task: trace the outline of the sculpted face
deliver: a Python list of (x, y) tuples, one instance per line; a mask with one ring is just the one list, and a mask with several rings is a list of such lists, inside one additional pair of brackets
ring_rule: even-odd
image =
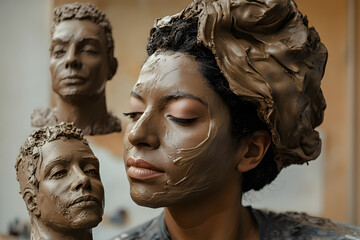
[(62, 97), (83, 96), (96, 96), (104, 93), (105, 85), (109, 75), (109, 69), (105, 36), (103, 30), (96, 24), (88, 20), (66, 20), (57, 25), (52, 36), (50, 66), (53, 90)]
[(126, 130), (124, 141), (126, 169), (130, 184), (132, 198), (138, 204), (151, 207), (169, 206), (188, 202), (195, 198), (204, 197), (215, 192), (230, 179), (239, 174), (236, 169), (235, 152), (235, 141), (230, 132), (230, 117), (228, 108), (214, 90), (209, 87), (205, 79), (198, 69), (198, 63), (193, 59), (185, 54), (168, 51), (166, 52), (158, 52), (150, 56), (142, 68), (140, 75), (131, 95), (129, 116), (131, 121)]
[(71, 139), (61, 138), (61, 139), (49, 142), (43, 145), (41, 149), (42, 161), (41, 166), (38, 167), (39, 185), (37, 196), (37, 202), (40, 213), (40, 220), (46, 225), (53, 229), (66, 230), (72, 229), (91, 228), (97, 226), (102, 219), (104, 204), (104, 190), (100, 179), (99, 170), (99, 163), (90, 148), (81, 141), (76, 139)]

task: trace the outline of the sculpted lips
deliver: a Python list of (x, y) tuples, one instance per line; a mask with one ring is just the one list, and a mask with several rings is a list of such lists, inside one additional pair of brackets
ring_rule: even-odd
[(127, 167), (128, 165), (127, 174), (130, 178), (141, 180), (144, 180), (154, 178), (164, 174), (164, 171), (162, 171), (146, 161), (142, 159), (138, 159), (130, 158), (127, 161)]
[(87, 196), (82, 196), (78, 198), (73, 202), (69, 205), (72, 206), (76, 206), (74, 205), (83, 206), (101, 206), (101, 204), (99, 200), (95, 197), (90, 195), (85, 195)]
[(61, 79), (61, 83), (62, 82), (69, 85), (73, 85), (80, 84), (86, 81), (87, 80), (83, 77), (78, 75), (70, 75), (72, 76), (68, 76)]

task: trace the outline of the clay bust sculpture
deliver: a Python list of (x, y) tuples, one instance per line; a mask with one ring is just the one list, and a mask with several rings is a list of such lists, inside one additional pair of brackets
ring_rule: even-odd
[(118, 118), (107, 112), (105, 93), (105, 86), (107, 81), (112, 79), (117, 69), (118, 64), (114, 54), (114, 45), (112, 34), (111, 26), (106, 16), (93, 5), (86, 3), (75, 3), (58, 7), (54, 11), (54, 17), (51, 35), (50, 60), (50, 69), (52, 81), (52, 88), (56, 95), (56, 107), (52, 109), (36, 109), (32, 115), (32, 126), (39, 127), (53, 125), (62, 122), (72, 122), (78, 127), (82, 129), (85, 135), (95, 135), (121, 131), (120, 121)]
[(300, 13), (292, 0), (195, 0), (179, 14), (157, 20), (148, 40), (147, 51), (149, 56), (142, 68), (138, 80), (131, 93), (129, 113), (124, 113), (131, 118), (124, 137), (124, 157), (132, 198), (137, 204), (153, 208), (164, 207), (164, 212), (158, 217), (119, 235), (116, 239), (176, 239), (186, 240), (195, 239), (217, 240), (222, 239), (348, 239), (354, 239), (360, 237), (360, 230), (352, 226), (334, 223), (329, 220), (296, 213), (275, 213), (242, 206), (242, 194), (252, 189), (258, 190), (273, 181), (283, 168), (292, 164), (302, 164), (314, 159), (320, 154), (321, 140), (315, 128), (321, 124), (326, 105), (320, 86), (327, 59), (327, 51), (314, 28), (309, 28), (307, 18)]
[(37, 240), (42, 239), (46, 240), (81, 239), (92, 239), (92, 229), (101, 222), (104, 208), (104, 190), (101, 181), (99, 171), (99, 161), (94, 155), (80, 129), (75, 127), (70, 123), (61, 123), (61, 124), (42, 128), (30, 135), (25, 142), (21, 149), (15, 165), (17, 176), (20, 186), (20, 192), (25, 202), (31, 221), (31, 240)]

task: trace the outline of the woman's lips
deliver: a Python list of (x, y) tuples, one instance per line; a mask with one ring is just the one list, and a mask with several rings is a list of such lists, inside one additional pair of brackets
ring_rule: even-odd
[(164, 174), (164, 171), (162, 171), (146, 161), (142, 159), (138, 159), (130, 158), (127, 161), (127, 167), (128, 165), (127, 173), (128, 177), (135, 179), (141, 180), (145, 180), (153, 178), (160, 176)]

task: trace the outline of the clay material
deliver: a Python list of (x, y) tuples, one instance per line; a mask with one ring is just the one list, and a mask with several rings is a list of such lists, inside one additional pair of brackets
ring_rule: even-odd
[[(102, 125), (96, 124), (87, 126), (82, 129), (84, 135), (99, 135), (111, 133), (116, 132), (121, 132), (121, 122), (119, 118), (109, 112), (107, 115), (107, 120), (106, 125)], [(42, 109), (38, 108), (39, 109), (35, 109), (31, 116), (31, 123), (33, 127), (37, 127), (50, 126), (55, 125), (61, 122), (57, 115), (57, 108), (46, 108)]]
[(56, 109), (36, 109), (31, 116), (32, 126), (37, 127), (46, 126), (63, 122), (72, 122), (78, 127), (82, 129), (85, 135), (95, 135), (121, 131), (120, 120), (113, 115), (107, 112), (105, 93), (106, 82), (112, 79), (117, 69), (117, 61), (113, 54), (114, 48), (111, 30), (111, 26), (105, 15), (99, 11), (96, 7), (90, 4), (82, 3), (76, 3), (65, 5), (55, 8), (50, 51), (50, 70), (53, 90), (56, 95)]
[(224, 185), (229, 185), (231, 181), (240, 184), (235, 158), (236, 152), (235, 141), (230, 132), (230, 114), (226, 106), (216, 92), (209, 87), (205, 78), (198, 70), (198, 64), (194, 58), (178, 52), (159, 51), (148, 58), (141, 70), (139, 78), (133, 89), (130, 105), (131, 112), (136, 113), (126, 130), (124, 141), (124, 157), (131, 187), (130, 192), (133, 200), (137, 203), (144, 206), (155, 207), (169, 206), (196, 199), (199, 195), (203, 198), (212, 192), (217, 191), (221, 192)]
[(326, 105), (320, 85), (327, 59), (327, 51), (314, 28), (309, 28), (307, 18), (298, 11), (295, 3), (291, 0), (271, 0), (261, 1), (239, 0), (234, 1), (226, 0), (213, 1), (209, 0), (196, 0), (181, 12), (175, 15), (165, 17), (156, 21), (155, 28), (161, 28), (171, 24), (174, 19), (179, 18), (189, 19), (195, 17), (199, 18), (198, 35), (198, 43), (204, 45), (214, 53), (218, 65), (228, 81), (233, 92), (245, 100), (250, 101), (258, 105), (258, 113), (262, 120), (267, 123), (271, 131), (274, 148), (275, 160), (279, 170), (291, 164), (301, 164), (314, 159), (321, 153), (321, 140), (315, 128), (321, 124)]
[(20, 187), (20, 193), (24, 200), (30, 216), (31, 224), (31, 239), (50, 239), (54, 240), (67, 239), (92, 239), (92, 228), (96, 226), (101, 222), (104, 208), (104, 190), (101, 181), (99, 171), (99, 161), (94, 155), (87, 142), (83, 137), (81, 130), (68, 123), (62, 123), (59, 125), (42, 128), (30, 135), (21, 149), (15, 166)]

